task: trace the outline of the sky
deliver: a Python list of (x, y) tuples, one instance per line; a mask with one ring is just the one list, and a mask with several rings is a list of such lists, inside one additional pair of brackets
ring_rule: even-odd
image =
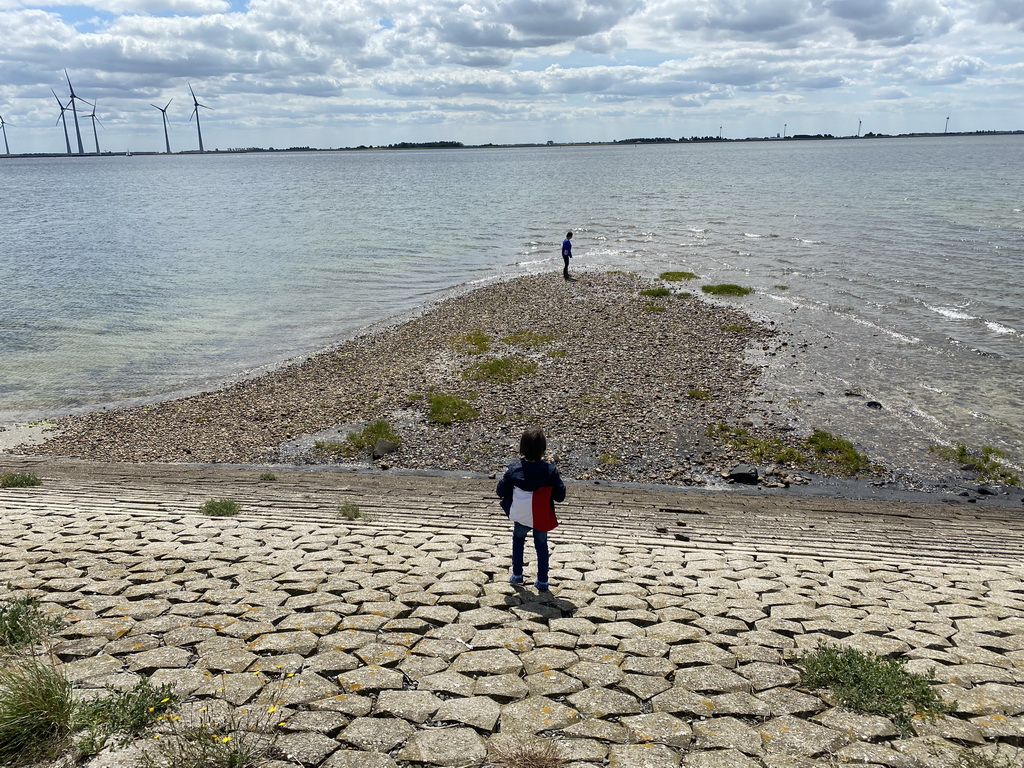
[[(166, 104), (171, 151), (197, 150), (194, 89), (205, 149), (378, 146), (401, 142), (459, 141), (466, 144), (612, 141), (640, 137), (718, 136), (737, 138), (808, 134), (894, 133), (1024, 129), (1024, 0), (248, 0), (53, 0), (0, 0), (0, 107), (11, 152), (65, 152), (60, 106), (69, 103), (69, 79), (81, 101), (76, 102), (84, 150), (96, 151), (90, 113), (95, 113), (101, 150), (163, 151), (162, 107)], [(77, 150), (72, 111), (66, 111), (72, 146)]]

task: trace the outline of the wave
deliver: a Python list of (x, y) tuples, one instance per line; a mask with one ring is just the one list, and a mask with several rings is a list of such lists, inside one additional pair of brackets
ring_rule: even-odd
[(1019, 334), (1017, 330), (1011, 327), (1003, 325), (999, 323), (991, 321), (987, 321), (985, 324), (988, 328), (997, 334), (1002, 335), (1014, 335)]
[(957, 309), (945, 307), (938, 307), (925, 304), (926, 308), (949, 319), (956, 320), (977, 320), (978, 318), (972, 315), (963, 312)]

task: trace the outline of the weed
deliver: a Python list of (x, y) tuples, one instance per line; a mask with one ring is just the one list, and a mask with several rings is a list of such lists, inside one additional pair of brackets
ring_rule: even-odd
[(537, 362), (519, 357), (504, 357), (502, 358), (494, 358), (477, 363), (467, 368), (463, 375), (467, 380), (475, 380), (510, 383), (524, 377), (535, 373), (537, 369)]
[(468, 354), (474, 355), (483, 354), (489, 351), (491, 339), (482, 329), (475, 329), (467, 333), (454, 337), (450, 341), (452, 347), (458, 351)]
[(549, 343), (555, 339), (554, 334), (542, 334), (527, 330), (520, 330), (501, 339), (503, 342), (510, 345), (528, 348), (540, 346), (544, 344)]
[(409, 393), (407, 396), (408, 401), (411, 403), (417, 403), (422, 401), (425, 399), (425, 395), (421, 393)]
[(262, 482), (276, 482), (278, 478), (274, 473), (270, 472), (265, 472), (259, 475), (259, 480)]
[(179, 697), (174, 693), (171, 684), (164, 684), (158, 687), (154, 686), (147, 680), (141, 680), (132, 689), (125, 691), (108, 690), (108, 697), (78, 704), (75, 716), (75, 727), (88, 731), (86, 735), (77, 742), (78, 755), (97, 754), (114, 736), (119, 747), (125, 745), (150, 725), (158, 721), (179, 702)]
[(668, 271), (660, 274), (659, 277), (664, 280), (676, 282), (680, 281), (697, 279), (698, 275), (692, 272), (686, 271)]
[(567, 763), (559, 752), (557, 746), (553, 741), (539, 739), (535, 740), (516, 739), (506, 742), (492, 743), (491, 750), (491, 760), (504, 768), (560, 768)]
[(795, 663), (801, 670), (802, 685), (811, 688), (829, 688), (835, 693), (842, 705), (856, 711), (889, 717), (904, 735), (910, 735), (912, 718), (915, 714), (933, 718), (953, 710), (931, 686), (935, 678), (934, 669), (925, 675), (907, 672), (901, 659), (888, 658), (854, 649), (819, 644), (817, 649), (798, 658)]
[(829, 462), (844, 476), (853, 476), (870, 469), (871, 463), (867, 457), (855, 449), (851, 442), (822, 430), (815, 430), (807, 440), (808, 445), (816, 456)]
[(717, 296), (744, 296), (753, 293), (754, 289), (733, 284), (720, 284), (716, 285), (708, 285), (702, 286), (701, 290), (705, 293)]
[(1017, 751), (1014, 755), (1003, 753), (1003, 745), (999, 744), (993, 749), (989, 747), (975, 749), (961, 748), (950, 768), (1024, 768), (1024, 753)]
[(963, 444), (958, 444), (952, 448), (933, 445), (929, 447), (929, 452), (936, 454), (944, 459), (958, 463), (964, 469), (975, 472), (979, 481), (999, 483), (1012, 486), (1021, 486), (1021, 477), (1006, 469), (1000, 460), (1006, 457), (1004, 452), (991, 446), (984, 446), (979, 449), (971, 449)]
[(773, 286), (774, 288), (778, 290), (783, 291), (789, 290), (789, 285), (778, 284)]
[(741, 325), (723, 325), (719, 327), (721, 331), (740, 333), (749, 329), (745, 326)]
[(621, 463), (622, 457), (616, 453), (603, 453), (598, 458), (599, 463), (603, 466), (616, 466)]
[(550, 350), (546, 352), (547, 356), (551, 358), (563, 358), (567, 357), (567, 351), (563, 349), (559, 349), (557, 350)]
[(725, 424), (719, 424), (708, 428), (707, 434), (712, 437), (724, 440), (730, 445), (746, 452), (750, 457), (752, 461), (794, 465), (801, 465), (807, 463), (807, 456), (797, 448), (787, 445), (777, 438), (758, 438), (751, 435), (747, 429), (738, 427), (731, 427)]
[(351, 433), (346, 436), (344, 441), (315, 441), (314, 446), (314, 452), (330, 457), (339, 457), (352, 458), (370, 454), (379, 439), (386, 439), (397, 445), (401, 443), (401, 438), (390, 424), (385, 420), (377, 420), (370, 423), (357, 432)]
[(0, 487), (5, 488), (11, 488), (32, 487), (42, 485), (42, 480), (34, 474), (28, 473), (6, 473), (0, 476)]
[(693, 296), (693, 292), (680, 292), (676, 294), (677, 298), (689, 298)]
[(147, 768), (253, 768), (265, 763), (271, 757), (278, 734), (275, 712), (277, 707), (271, 704), (265, 712), (255, 716), (250, 709), (240, 714), (231, 711), (218, 717), (205, 707), (188, 715), (164, 717), (168, 733), (166, 738), (159, 739), (154, 750), (147, 750), (143, 765)]
[(232, 517), (238, 514), (241, 509), (241, 505), (232, 499), (224, 498), (219, 499), (209, 499), (201, 507), (200, 512), (205, 515), (219, 517)]
[(14, 649), (34, 645), (63, 624), (60, 620), (44, 614), (37, 598), (26, 595), (7, 598), (0, 602), (0, 647)]
[(0, 759), (26, 760), (54, 754), (65, 748), (73, 729), (74, 705), (71, 682), (49, 664), (34, 658), (17, 658), (0, 669)]
[(650, 304), (643, 307), (644, 310), (650, 312), (663, 312), (667, 309), (665, 306), (659, 305)]
[(697, 389), (687, 389), (687, 396), (692, 399), (703, 400), (707, 400), (712, 398), (712, 394), (708, 391)]
[(664, 297), (672, 295), (672, 291), (670, 289), (663, 287), (658, 287), (640, 291), (640, 295), (650, 297)]
[(432, 392), (427, 395), (428, 407), (428, 418), (437, 423), (449, 425), (456, 422), (468, 421), (479, 416), (479, 411), (467, 401), (455, 395), (436, 392)]
[(353, 502), (347, 501), (340, 504), (338, 508), (339, 515), (346, 520), (352, 521), (361, 519), (367, 522), (372, 522), (372, 516), (368, 513), (361, 511), (359, 507)]

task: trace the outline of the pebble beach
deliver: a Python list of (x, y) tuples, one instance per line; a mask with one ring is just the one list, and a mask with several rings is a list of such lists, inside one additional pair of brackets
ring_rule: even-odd
[[(60, 421), (43, 444), (21, 448), (20, 452), (122, 462), (301, 463), (364, 462), (370, 457), (345, 457), (324, 449), (369, 422), (384, 419), (400, 435), (399, 449), (380, 460), (390, 468), (496, 472), (515, 457), (519, 436), (526, 425), (540, 424), (549, 436), (549, 450), (566, 477), (688, 484), (734, 465), (739, 457), (706, 435), (709, 424), (746, 422), (763, 399), (756, 389), (761, 368), (750, 359), (773, 354), (787, 344), (769, 326), (757, 323), (740, 310), (711, 303), (687, 293), (685, 283), (654, 281), (623, 273), (584, 272), (569, 282), (553, 274), (533, 275), (486, 285), (441, 301), (410, 320), (368, 332), (308, 358), (213, 391), (151, 405), (68, 416)], [(460, 399), (477, 411), (471, 418), (440, 424), (429, 416), (430, 397), (439, 393)], [(480, 377), (480, 364), (498, 360), (522, 367), (519, 375)], [(758, 410), (759, 429), (784, 437), (793, 430), (784, 420)], [(651, 297), (643, 292), (668, 286), (671, 294)]]

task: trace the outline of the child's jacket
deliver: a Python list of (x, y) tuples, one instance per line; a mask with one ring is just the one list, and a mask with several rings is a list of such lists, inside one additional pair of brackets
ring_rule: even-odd
[(558, 523), (555, 516), (554, 503), (565, 501), (566, 489), (555, 465), (544, 461), (527, 461), (523, 460), (510, 465), (497, 486), (497, 494), (501, 499), (501, 506), (512, 521), (542, 531), (554, 530)]

